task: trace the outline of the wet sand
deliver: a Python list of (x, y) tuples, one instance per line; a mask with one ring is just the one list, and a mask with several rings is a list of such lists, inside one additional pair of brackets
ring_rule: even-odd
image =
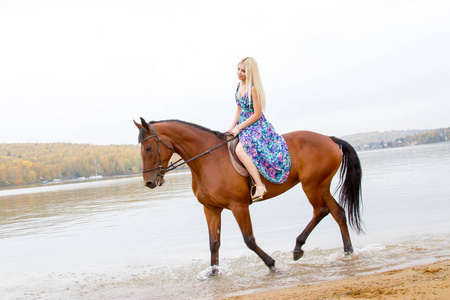
[(446, 260), (430, 264), (380, 273), (362, 276), (357, 276), (339, 280), (310, 285), (304, 285), (296, 287), (284, 289), (227, 298), (229, 300), (250, 300), (311, 299), (450, 299), (450, 260)]

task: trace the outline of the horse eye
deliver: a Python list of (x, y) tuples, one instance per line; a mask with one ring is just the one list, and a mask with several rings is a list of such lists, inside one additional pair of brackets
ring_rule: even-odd
[(146, 147), (146, 151), (151, 151), (151, 146), (147, 146), (149, 147)]

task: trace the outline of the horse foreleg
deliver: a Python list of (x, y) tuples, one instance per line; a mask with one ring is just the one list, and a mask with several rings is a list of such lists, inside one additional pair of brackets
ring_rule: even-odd
[(275, 271), (275, 260), (267, 254), (261, 249), (257, 245), (253, 233), (250, 215), (249, 211), (248, 206), (238, 206), (231, 209), (236, 220), (240, 228), (245, 242), (249, 249), (253, 250), (264, 262), (268, 266), (270, 270)]
[(208, 226), (211, 257), (212, 275), (218, 274), (218, 269), (214, 267), (219, 265), (219, 253), (220, 241), (221, 219), (221, 214), (223, 209), (219, 208), (211, 207), (204, 206), (204, 211), (206, 218)]

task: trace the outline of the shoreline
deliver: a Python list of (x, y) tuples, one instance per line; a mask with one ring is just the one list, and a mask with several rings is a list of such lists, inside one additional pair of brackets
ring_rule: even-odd
[(245, 300), (306, 299), (375, 299), (450, 299), (450, 259), (440, 261), (428, 264), (382, 272), (368, 275), (363, 275), (357, 276), (314, 284), (301, 285), (293, 287), (224, 298), (223, 300)]

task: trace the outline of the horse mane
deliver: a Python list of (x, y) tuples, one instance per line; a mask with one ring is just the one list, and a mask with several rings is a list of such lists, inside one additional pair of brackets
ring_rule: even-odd
[[(227, 135), (224, 133), (218, 131), (214, 131), (200, 125), (184, 121), (173, 119), (169, 119), (171, 120), (152, 121), (148, 122), (149, 125), (152, 124), (168, 122), (175, 122), (194, 127), (201, 130), (214, 135), (223, 140), (227, 140)], [(140, 143), (144, 140), (145, 136), (145, 130), (141, 129), (140, 131), (139, 138), (139, 143)]]

